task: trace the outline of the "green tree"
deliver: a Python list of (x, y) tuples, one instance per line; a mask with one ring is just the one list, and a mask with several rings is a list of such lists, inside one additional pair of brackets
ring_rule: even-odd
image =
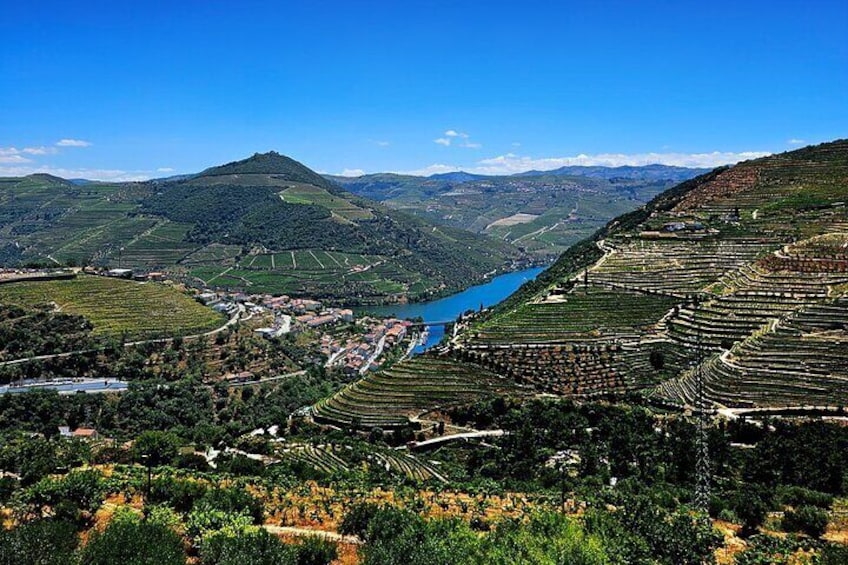
[(43, 519), (22, 524), (11, 530), (0, 529), (0, 565), (70, 565), (76, 562), (74, 552), (78, 543), (76, 528), (71, 523), (49, 519)]
[(80, 565), (185, 565), (186, 557), (182, 538), (167, 526), (143, 521), (125, 519), (123, 520), (113, 520), (102, 533), (94, 533), (88, 543), (83, 549), (80, 556)]

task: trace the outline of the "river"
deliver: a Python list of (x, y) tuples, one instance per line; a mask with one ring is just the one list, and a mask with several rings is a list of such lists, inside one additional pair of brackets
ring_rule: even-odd
[[(486, 283), (471, 287), (461, 292), (437, 300), (398, 305), (374, 306), (361, 309), (382, 316), (394, 315), (399, 318), (414, 318), (421, 317), (425, 322), (437, 322), (452, 321), (465, 311), (479, 309), (481, 304), (486, 307), (499, 303), (515, 291), (524, 283), (535, 278), (543, 271), (545, 267), (535, 267), (498, 276)], [(439, 343), (444, 334), (444, 325), (428, 326), (429, 335), (425, 345), (416, 347), (413, 353), (418, 353)]]

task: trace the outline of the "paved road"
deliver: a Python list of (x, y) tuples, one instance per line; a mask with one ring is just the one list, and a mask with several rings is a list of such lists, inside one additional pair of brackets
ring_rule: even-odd
[(303, 375), (307, 373), (307, 370), (300, 370), (295, 372), (262, 378), (258, 380), (251, 380), (228, 384), (228, 388), (233, 388), (245, 386), (260, 385), (264, 383), (280, 380)]
[(506, 435), (505, 430), (487, 430), (483, 431), (468, 432), (443, 436), (419, 442), (414, 442), (409, 444), (411, 449), (422, 449), (439, 445), (445, 443), (456, 441), (464, 441), (469, 439), (473, 439), (487, 437), (500, 437)]

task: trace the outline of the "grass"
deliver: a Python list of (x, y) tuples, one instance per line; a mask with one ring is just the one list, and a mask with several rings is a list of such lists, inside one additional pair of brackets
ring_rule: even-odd
[(26, 282), (0, 285), (0, 302), (32, 306), (53, 302), (64, 312), (83, 316), (93, 323), (95, 336), (108, 337), (126, 336), (130, 340), (195, 334), (211, 330), (223, 324), (225, 320), (223, 316), (203, 306), (176, 289), (155, 283), (142, 283), (96, 276), (82, 275), (73, 280)]

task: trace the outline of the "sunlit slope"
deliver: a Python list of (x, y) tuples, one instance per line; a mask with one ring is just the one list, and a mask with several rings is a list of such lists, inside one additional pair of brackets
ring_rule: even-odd
[(517, 392), (518, 388), (512, 380), (503, 378), (489, 371), (469, 363), (463, 363), (448, 359), (425, 356), (415, 358), (376, 374), (371, 374), (316, 405), (313, 409), (315, 419), (320, 422), (342, 425), (355, 425), (369, 427), (396, 428), (435, 410), (445, 409), (492, 395)]
[[(643, 209), (614, 220), (595, 237), (572, 248), (539, 281), (520, 290), (487, 319), (477, 323), (459, 338), (455, 352), (495, 371), (534, 383), (541, 389), (582, 396), (641, 389), (646, 391), (663, 382), (653, 396), (668, 402), (684, 404), (692, 401), (692, 363), (700, 346), (710, 384), (707, 392), (714, 401), (727, 405), (774, 406), (805, 404), (845, 404), (848, 400), (844, 313), (848, 270), (848, 141), (837, 141), (718, 170), (663, 193)], [(800, 326), (798, 320), (813, 317), (813, 321)], [(762, 353), (761, 348), (777, 349), (774, 354)]]
[(93, 336), (133, 339), (148, 339), (188, 335), (211, 331), (227, 322), (224, 316), (200, 304), (184, 293), (178, 290), (161, 284), (136, 282), (99, 276), (80, 275), (73, 279), (65, 280), (16, 282), (0, 285), (0, 304), (19, 305), (29, 307), (48, 305), (63, 313), (81, 316), (91, 323)]
[(456, 290), (483, 279), (486, 274), (510, 267), (524, 255), (509, 243), (447, 226), (438, 226), (353, 195), (290, 158), (271, 152), (206, 170), (187, 178), (139, 183), (75, 183), (45, 175), (0, 179), (0, 265), (9, 266), (32, 263), (117, 266), (168, 271), (188, 283), (257, 292), (285, 293), (332, 299), (337, 302), (368, 303), (424, 298)]

